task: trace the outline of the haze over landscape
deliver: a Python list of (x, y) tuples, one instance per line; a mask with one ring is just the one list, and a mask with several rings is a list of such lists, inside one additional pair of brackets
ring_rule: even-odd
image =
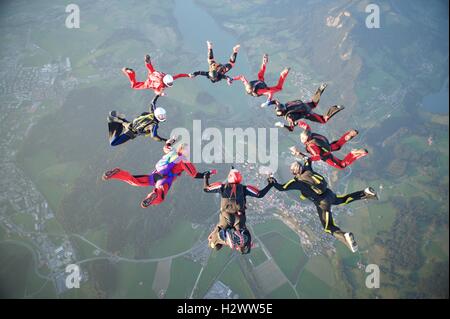
[[(65, 28), (67, 1), (29, 1), (20, 0), (0, 2), (0, 112), (2, 139), (0, 143), (0, 298), (448, 298), (449, 214), (448, 1), (379, 1), (381, 28), (369, 29), (365, 26), (367, 1), (222, 0), (77, 1), (81, 15), (80, 29)], [(361, 132), (343, 151), (364, 147), (370, 154), (342, 172), (318, 162), (314, 167), (329, 180), (330, 187), (338, 193), (356, 191), (370, 185), (379, 192), (380, 201), (362, 201), (332, 210), (339, 225), (354, 232), (360, 248), (355, 254), (322, 230), (315, 207), (309, 201), (300, 201), (297, 193), (280, 193), (273, 189), (263, 200), (250, 199), (246, 217), (256, 246), (248, 256), (227, 249), (212, 251), (208, 248), (207, 237), (217, 220), (219, 198), (202, 192), (202, 182), (184, 175), (177, 180), (163, 205), (144, 210), (139, 205), (150, 189), (100, 180), (104, 171), (118, 166), (137, 174), (148, 174), (162, 155), (162, 145), (148, 138), (139, 138), (114, 148), (108, 144), (106, 115), (114, 109), (132, 118), (147, 110), (154, 92), (132, 90), (120, 68), (131, 67), (142, 81), (146, 74), (144, 55), (149, 53), (156, 69), (173, 74), (207, 69), (206, 40), (212, 40), (217, 61), (226, 62), (235, 43), (241, 45), (236, 64), (229, 74), (256, 78), (263, 53), (268, 53), (270, 58), (266, 73), (267, 83), (275, 83), (283, 67), (292, 67), (283, 90), (276, 97), (282, 101), (309, 99), (322, 82), (329, 83), (316, 112), (324, 114), (330, 105), (341, 104), (347, 108), (325, 125), (311, 124), (314, 130), (334, 140), (351, 128)], [(192, 129), (194, 120), (201, 120), (202, 128), (273, 128), (277, 119), (272, 108), (259, 108), (264, 99), (247, 96), (240, 81), (228, 86), (225, 81), (213, 84), (203, 77), (178, 79), (157, 102), (167, 110), (167, 121), (159, 126), (161, 135), (168, 137), (174, 127)], [(299, 131), (278, 130), (278, 181), (289, 180), (290, 146), (299, 144)], [(260, 172), (261, 163), (236, 164), (243, 174), (245, 183), (264, 187), (267, 176)], [(65, 266), (78, 263), (84, 276), (79, 289), (66, 289)], [(368, 264), (380, 265), (381, 274), (380, 289), (368, 289), (365, 284)], [(198, 171), (219, 170), (214, 180), (224, 180), (231, 164), (197, 163)]]

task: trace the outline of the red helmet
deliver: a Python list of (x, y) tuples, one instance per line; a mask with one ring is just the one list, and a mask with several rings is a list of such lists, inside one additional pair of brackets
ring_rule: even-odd
[(231, 169), (228, 175), (228, 183), (241, 183), (242, 181), (242, 177), (241, 173), (237, 170), (235, 169)]

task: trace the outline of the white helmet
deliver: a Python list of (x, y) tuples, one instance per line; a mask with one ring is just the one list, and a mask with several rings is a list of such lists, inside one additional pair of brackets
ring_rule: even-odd
[(163, 82), (167, 87), (171, 87), (173, 84), (174, 79), (173, 79), (172, 75), (168, 74), (166, 74), (163, 78)]
[(154, 112), (154, 114), (156, 118), (159, 122), (164, 122), (166, 119), (166, 113), (165, 109), (161, 107), (157, 107)]

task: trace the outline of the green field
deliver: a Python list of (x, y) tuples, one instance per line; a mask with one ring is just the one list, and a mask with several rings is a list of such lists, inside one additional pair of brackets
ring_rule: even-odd
[(243, 274), (239, 264), (238, 258), (244, 258), (242, 257), (238, 257), (233, 260), (233, 262), (228, 265), (225, 271), (219, 279), (226, 285), (231, 288), (231, 290), (239, 295), (239, 298), (244, 299), (255, 298), (255, 297), (248, 283)]
[(272, 232), (261, 237), (262, 241), (269, 251), (282, 271), (291, 282), (295, 284), (302, 269), (307, 262), (308, 259), (301, 246), (295, 243), (278, 233)]
[(273, 299), (297, 299), (297, 297), (296, 293), (289, 284), (287, 281), (286, 283), (281, 286), (273, 291), (268, 295), (267, 294), (266, 298)]
[(267, 260), (267, 258), (265, 254), (261, 248), (254, 248), (251, 250), (251, 254), (249, 255), (249, 259), (251, 260), (253, 267), (256, 267), (261, 264), (265, 261)]
[(293, 240), (291, 241), (299, 242), (299, 238), (297, 234), (287, 226), (282, 221), (278, 219), (273, 219), (275, 220), (270, 220), (263, 223), (257, 224), (253, 226), (252, 227), (253, 230), (255, 235), (259, 236), (269, 232), (277, 232), (281, 234), (288, 239)]
[(39, 292), (40, 288), (46, 283), (46, 280), (37, 276), (34, 269), (35, 263), (33, 260), (33, 256), (29, 250), (21, 245), (19, 245), (9, 242), (0, 242), (0, 296), (3, 298), (24, 298), (37, 292)]
[(226, 247), (216, 252), (212, 252), (208, 260), (207, 266), (206, 266), (198, 283), (197, 289), (194, 296), (197, 298), (203, 298), (216, 279), (217, 280), (223, 269), (224, 265), (226, 265), (232, 256), (232, 251)]
[(156, 241), (151, 243), (149, 250), (149, 257), (165, 257), (177, 254), (190, 249), (200, 237), (202, 231), (199, 229), (193, 229), (191, 223), (185, 222), (179, 222), (174, 226), (172, 231), (164, 236), (160, 239)]
[(313, 299), (322, 298), (328, 298), (330, 293), (330, 286), (309, 271), (308, 270), (304, 270), (301, 275), (298, 283), (296, 289), (298, 293), (301, 298)]
[(120, 262), (117, 265), (118, 272), (117, 273), (117, 284), (115, 294), (115, 298), (156, 298), (156, 294), (152, 291), (152, 285), (156, 268), (156, 263), (142, 263)]
[(171, 268), (170, 283), (166, 293), (165, 298), (179, 298), (184, 299), (189, 298), (195, 282), (201, 269), (201, 265), (183, 257), (179, 257), (172, 260)]

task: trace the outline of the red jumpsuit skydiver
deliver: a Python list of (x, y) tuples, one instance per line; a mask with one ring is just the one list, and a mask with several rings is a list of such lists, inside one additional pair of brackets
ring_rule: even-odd
[(320, 160), (324, 161), (331, 166), (339, 169), (343, 169), (351, 164), (358, 159), (368, 155), (368, 151), (364, 149), (353, 150), (342, 160), (334, 156), (332, 152), (340, 150), (344, 145), (359, 133), (355, 130), (351, 130), (347, 132), (340, 138), (336, 141), (330, 143), (326, 137), (316, 133), (312, 133), (310, 126), (301, 120), (297, 125), (305, 131), (301, 135), (302, 142), (305, 146), (307, 152), (311, 154), (310, 161), (316, 161)]
[(256, 80), (249, 82), (245, 76), (241, 75), (233, 78), (233, 80), (238, 80), (242, 81), (245, 87), (247, 94), (257, 97), (263, 95), (267, 95), (267, 101), (271, 101), (275, 93), (281, 91), (283, 88), (284, 83), (288, 75), (290, 68), (285, 68), (280, 74), (278, 82), (276, 86), (268, 87), (265, 81), (265, 76), (266, 66), (268, 62), (268, 56), (265, 54), (263, 57), (263, 61), (260, 69), (258, 73), (258, 80)]
[(116, 179), (127, 183), (133, 186), (144, 187), (154, 186), (154, 188), (141, 203), (141, 208), (146, 208), (152, 205), (157, 205), (161, 203), (165, 200), (173, 182), (185, 171), (189, 175), (194, 178), (203, 178), (205, 173), (198, 173), (196, 167), (183, 155), (182, 150), (172, 150), (171, 147), (166, 145), (163, 150), (165, 154), (156, 165), (156, 169), (149, 175), (133, 175), (126, 171), (118, 168), (105, 172), (103, 176), (103, 180)]
[[(140, 82), (136, 81), (136, 75), (134, 70), (129, 68), (123, 68), (122, 71), (128, 78), (130, 82), (132, 89), (140, 90), (145, 89), (152, 89), (156, 95), (164, 96), (164, 89), (173, 85), (169, 83), (164, 83), (163, 79), (168, 74), (155, 70), (152, 64), (149, 56), (147, 55), (145, 58), (145, 65), (148, 70), (148, 74), (147, 78), (144, 82)], [(180, 74), (173, 75), (171, 83), (178, 78), (189, 77), (189, 74), (180, 73)]]

